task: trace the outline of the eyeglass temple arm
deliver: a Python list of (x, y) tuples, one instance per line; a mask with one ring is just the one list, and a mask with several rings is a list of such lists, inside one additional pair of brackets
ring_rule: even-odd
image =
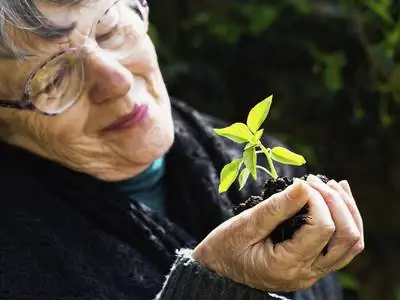
[(21, 109), (26, 109), (33, 110), (34, 108), (33, 104), (29, 102), (24, 102), (12, 100), (4, 100), (0, 99), (0, 107), (8, 108)]

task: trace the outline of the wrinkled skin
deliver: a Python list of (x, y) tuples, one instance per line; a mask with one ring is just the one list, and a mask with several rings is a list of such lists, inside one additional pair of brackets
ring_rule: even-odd
[[(99, 0), (75, 7), (52, 6), (41, 3), (41, 8), (49, 18), (61, 23), (74, 19), (78, 26), (69, 36), (55, 41), (44, 40), (27, 32), (13, 30), (10, 34), (16, 45), (35, 55), (22, 61), (7, 59), (0, 60), (0, 97), (6, 99), (20, 99), (26, 78), (37, 66), (53, 53), (67, 47), (80, 47), (84, 57), (85, 78), (83, 91), (78, 101), (59, 116), (46, 116), (37, 112), (0, 108), (0, 120), (10, 129), (6, 141), (73, 169), (107, 181), (126, 179), (135, 175), (147, 168), (155, 159), (166, 153), (173, 141), (173, 126), (168, 94), (160, 71), (154, 46), (147, 33), (148, 21), (132, 11), (129, 16), (135, 23), (136, 47), (129, 65), (111, 58), (101, 48), (101, 44), (89, 35), (93, 28), (96, 33), (105, 34), (109, 29), (106, 24), (95, 25), (98, 16), (114, 0)], [(325, 184), (309, 175), (308, 182), (298, 181), (284, 191), (231, 219), (215, 229), (193, 252), (193, 258), (222, 275), (249, 286), (270, 291), (289, 291), (308, 287), (331, 271), (337, 270), (348, 264), (364, 248), (362, 221), (349, 187), (346, 181), (338, 183), (334, 181)], [(307, 203), (311, 206), (308, 224), (298, 231), (292, 240), (273, 246), (268, 235), (277, 225), (297, 212)], [(134, 103), (148, 103), (150, 108), (149, 117), (137, 126), (120, 131), (102, 132), (105, 127), (132, 110)], [(321, 251), (329, 242), (329, 252), (325, 257)]]
[[(14, 144), (79, 171), (87, 173), (104, 180), (120, 180), (134, 176), (149, 166), (151, 162), (165, 153), (173, 143), (173, 128), (169, 98), (159, 67), (154, 46), (148, 35), (148, 19), (143, 21), (137, 13), (131, 11), (127, 17), (134, 19), (136, 46), (129, 64), (123, 64), (101, 50), (102, 43), (114, 43), (112, 36), (108, 41), (96, 43), (96, 39), (86, 38), (93, 28), (96, 34), (103, 34), (110, 30), (106, 23), (93, 27), (99, 16), (114, 1), (103, 0), (76, 7), (51, 6), (44, 4), (40, 5), (47, 17), (63, 25), (73, 20), (77, 21), (77, 28), (67, 37), (54, 41), (45, 40), (26, 32), (14, 30), (13, 37), (21, 48), (38, 56), (23, 61), (13, 60), (0, 60), (0, 96), (4, 99), (20, 99), (25, 79), (39, 64), (52, 54), (62, 49), (72, 47), (82, 47), (82, 51), (85, 55), (84, 63), (85, 73), (85, 88), (78, 101), (67, 111), (55, 117), (43, 115), (37, 112), (0, 109), (0, 118), (6, 121), (12, 133), (8, 139), (9, 143)], [(120, 117), (130, 113), (135, 103), (149, 103), (150, 117), (137, 126), (124, 130), (104, 133), (102, 130)], [(114, 15), (110, 15), (109, 20), (112, 25)], [(17, 70), (11, 73), (6, 70)]]
[[(226, 276), (237, 282), (259, 289), (269, 291), (294, 291), (310, 287), (317, 281), (331, 272), (341, 269), (349, 263), (364, 249), (363, 224), (347, 181), (337, 182), (332, 180), (326, 184), (314, 176), (309, 176), (307, 182), (297, 180), (285, 190), (272, 196), (265, 201), (225, 222), (209, 234), (204, 241), (194, 249), (193, 256), (196, 260), (223, 276)], [(311, 206), (307, 223), (296, 233), (292, 239), (274, 246), (268, 236), (278, 224), (292, 216), (307, 203)], [(328, 245), (328, 253), (324, 256), (321, 251)]]

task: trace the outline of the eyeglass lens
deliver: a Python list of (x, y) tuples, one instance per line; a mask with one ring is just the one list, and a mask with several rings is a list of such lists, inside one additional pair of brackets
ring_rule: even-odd
[[(27, 95), (37, 109), (47, 114), (57, 114), (69, 108), (78, 98), (83, 88), (84, 80), (84, 69), (82, 60), (76, 51), (67, 51), (55, 57), (44, 64), (33, 76), (29, 81), (27, 85)], [(116, 1), (105, 13), (99, 20), (96, 25), (94, 32), (97, 43), (100, 48), (110, 54), (110, 59), (115, 59), (128, 63), (136, 46), (138, 31), (144, 29), (137, 28), (138, 20), (137, 11), (132, 10), (125, 6), (123, 6), (121, 1)], [(141, 14), (140, 17), (143, 27), (145, 23)]]

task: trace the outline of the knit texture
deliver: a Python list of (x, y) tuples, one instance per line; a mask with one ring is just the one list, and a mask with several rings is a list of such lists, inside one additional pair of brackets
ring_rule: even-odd
[(271, 300), (273, 299), (290, 300), (285, 297), (279, 296), (275, 294), (249, 288), (240, 284), (235, 283), (227, 278), (222, 278), (212, 271), (199, 265), (191, 257), (191, 250), (183, 249), (177, 253), (177, 260), (173, 266), (162, 291), (156, 298), (156, 300), (182, 300), (191, 299), (195, 300), (216, 299)]
[[(81, 300), (151, 300), (159, 293), (176, 260), (176, 251), (180, 249), (191, 249), (213, 229), (232, 215), (232, 206), (245, 199), (250, 194), (260, 194), (260, 186), (251, 181), (241, 192), (235, 186), (227, 193), (221, 195), (217, 192), (219, 172), (224, 165), (241, 154), (241, 149), (214, 134), (211, 128), (225, 125), (219, 121), (199, 113), (181, 102), (173, 101), (173, 112), (175, 127), (175, 142), (166, 156), (167, 208), (168, 218), (163, 217), (138, 202), (132, 197), (123, 196), (108, 185), (88, 175), (76, 172), (12, 146), (0, 142), (0, 162), (2, 173), (0, 184), (0, 300)], [(303, 300), (341, 300), (334, 276), (329, 276), (334, 284), (324, 281), (311, 289), (288, 295)], [(167, 281), (168, 290), (207, 282), (206, 277), (200, 280), (196, 277), (181, 276), (179, 280)], [(178, 259), (174, 269), (187, 274), (192, 271)], [(293, 175), (291, 167), (283, 167), (279, 170), (282, 175)], [(208, 298), (208, 300), (229, 300), (233, 298)], [(276, 141), (268, 139), (268, 145), (275, 145)], [(259, 292), (249, 289), (248, 295)], [(177, 278), (176, 270), (170, 278)], [(315, 298), (322, 294), (326, 298)]]

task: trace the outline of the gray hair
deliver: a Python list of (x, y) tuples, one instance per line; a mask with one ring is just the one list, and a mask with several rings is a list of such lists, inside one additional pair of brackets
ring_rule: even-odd
[(13, 42), (8, 35), (6, 29), (9, 25), (22, 29), (27, 30), (41, 37), (50, 38), (55, 38), (67, 35), (75, 26), (75, 24), (71, 24), (67, 26), (62, 26), (55, 24), (46, 18), (41, 12), (36, 4), (37, 1), (44, 1), (61, 5), (76, 5), (88, 0), (0, 0), (0, 47), (7, 51), (6, 57), (24, 57), (26, 54), (17, 49)]

